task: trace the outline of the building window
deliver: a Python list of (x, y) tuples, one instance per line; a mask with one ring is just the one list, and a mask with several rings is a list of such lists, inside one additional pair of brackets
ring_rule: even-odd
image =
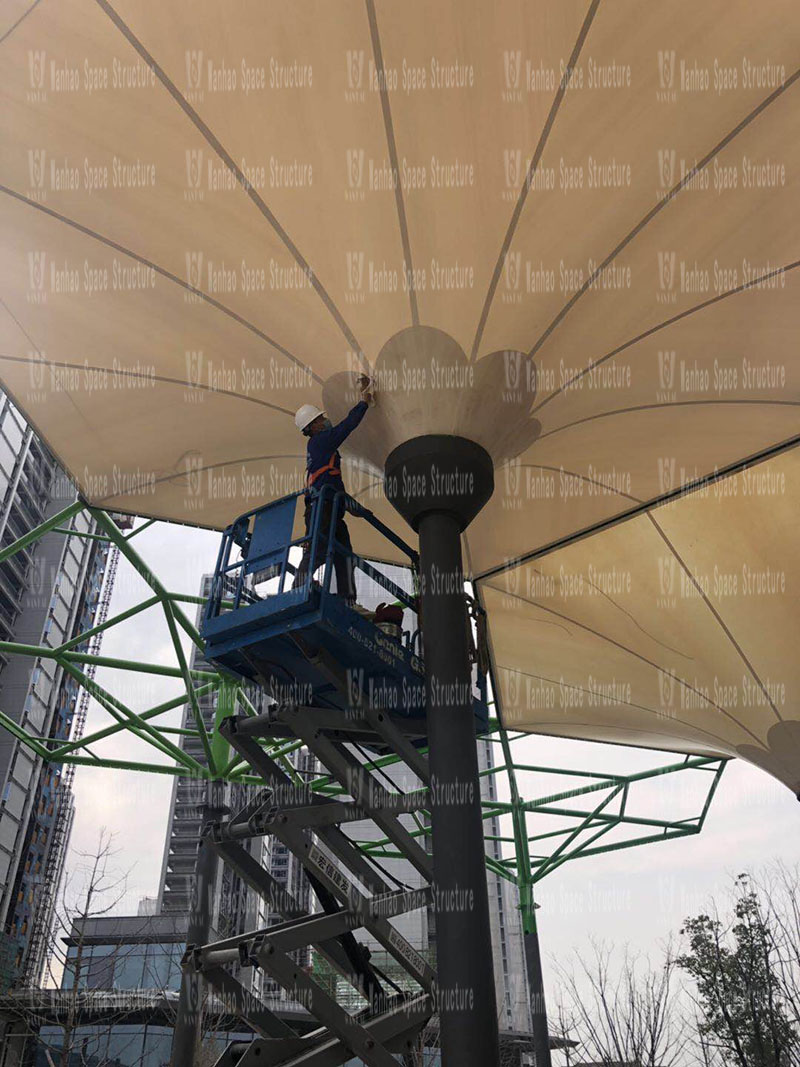
[(113, 988), (115, 959), (113, 954), (107, 952), (107, 949), (103, 946), (103, 955), (93, 953), (89, 960), (85, 973), (85, 984), (88, 989), (109, 990)]

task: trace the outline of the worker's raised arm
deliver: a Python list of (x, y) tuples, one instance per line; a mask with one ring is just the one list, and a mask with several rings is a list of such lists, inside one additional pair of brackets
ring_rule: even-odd
[(371, 379), (365, 375), (361, 375), (358, 380), (362, 399), (351, 410), (346, 417), (337, 424), (317, 435), (319, 443), (332, 450), (336, 450), (361, 421), (369, 406), (375, 403)]
[(369, 406), (366, 400), (362, 400), (355, 405), (344, 419), (329, 429), (323, 431), (317, 435), (320, 444), (324, 443), (325, 447), (333, 451), (337, 449), (362, 420)]

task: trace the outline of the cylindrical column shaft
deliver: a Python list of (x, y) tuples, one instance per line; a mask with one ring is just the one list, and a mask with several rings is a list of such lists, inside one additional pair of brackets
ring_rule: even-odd
[(464, 597), (459, 520), (450, 513), (429, 511), (419, 520), (421, 610), (426, 678), (434, 876), (437, 967), (437, 1003), (440, 1019), (443, 1067), (495, 1067), (499, 1062), (499, 1042), (483, 831), (468, 638), (468, 619)]

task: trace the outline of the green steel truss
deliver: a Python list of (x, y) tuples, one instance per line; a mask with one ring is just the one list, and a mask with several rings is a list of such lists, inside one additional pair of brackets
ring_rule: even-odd
[[(216, 692), (215, 724), (231, 714), (257, 714), (243, 686), (236, 678), (211, 668), (191, 669), (184, 645), (203, 647), (202, 639), (183, 607), (202, 604), (201, 597), (168, 591), (135, 549), (131, 541), (153, 523), (151, 519), (125, 533), (108, 513), (77, 500), (23, 537), (0, 550), (0, 563), (22, 550), (31, 551), (39, 539), (50, 534), (96, 538), (117, 546), (121, 555), (138, 574), (150, 592), (140, 602), (55, 648), (0, 641), (0, 652), (53, 661), (90, 693), (107, 722), (76, 739), (33, 736), (0, 709), (0, 724), (41, 759), (52, 764), (85, 766), (261, 784), (244, 766), (215, 728), (207, 729), (199, 701)], [(494, 718), (488, 736), (494, 750), (494, 765), (481, 773), (490, 779), (483, 804), (488, 869), (517, 886), (525, 933), (535, 930), (534, 885), (570, 860), (700, 833), (727, 760), (705, 756), (666, 757), (665, 753), (649, 753), (651, 765), (636, 773), (611, 773), (531, 765), (518, 756), (523, 740), (530, 744), (532, 734), (510, 733)], [(171, 639), (176, 663), (168, 665), (91, 654), (85, 651), (92, 636), (159, 608)], [(90, 665), (126, 674), (174, 679), (178, 691), (171, 699), (137, 711), (90, 676)], [(680, 786), (673, 790), (685, 810), (671, 818), (653, 816), (653, 793), (646, 786), (666, 777)], [(261, 741), (265, 749), (295, 778), (297, 773), (289, 757), (302, 743), (296, 740)], [(119, 740), (121, 734), (143, 753), (142, 759), (122, 759), (102, 751), (110, 739)], [(360, 847), (377, 859), (399, 856), (388, 840), (358, 841)], [(328, 796), (342, 795), (342, 787), (325, 773), (319, 773), (310, 787)], [(95, 519), (94, 533), (83, 534), (69, 528), (70, 521), (84, 509)], [(191, 711), (187, 727), (166, 724), (170, 714), (188, 705)], [(199, 741), (206, 761), (195, 759), (180, 744), (181, 738)], [(415, 818), (414, 836), (424, 838), (431, 832), (424, 812)], [(396, 755), (375, 757), (369, 769), (384, 770), (399, 761)], [(554, 781), (563, 783), (566, 788), (553, 788)]]

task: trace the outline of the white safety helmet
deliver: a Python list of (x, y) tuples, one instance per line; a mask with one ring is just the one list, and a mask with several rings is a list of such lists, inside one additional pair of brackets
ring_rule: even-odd
[(313, 405), (307, 404), (303, 404), (297, 411), (295, 417), (295, 423), (299, 431), (303, 431), (318, 417), (325, 414), (324, 411)]

